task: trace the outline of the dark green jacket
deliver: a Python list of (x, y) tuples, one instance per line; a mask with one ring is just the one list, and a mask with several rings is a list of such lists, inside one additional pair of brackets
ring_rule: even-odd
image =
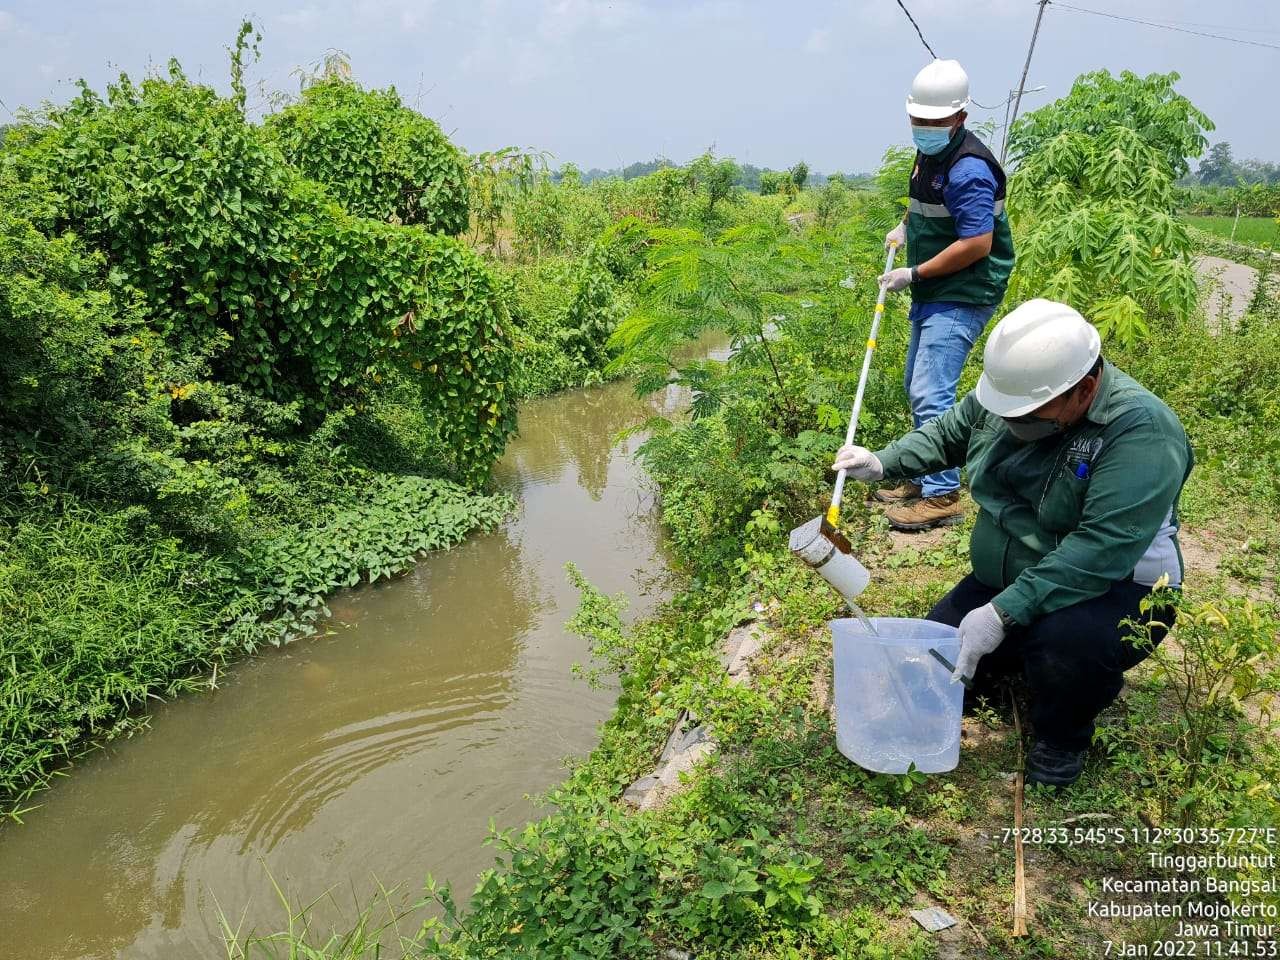
[(1110, 363), (1105, 363), (1099, 389), (1084, 419), (1063, 434), (1033, 443), (1020, 443), (999, 417), (984, 410), (973, 393), (942, 415), (877, 452), (888, 480), (905, 479), (967, 464), (971, 495), (980, 508), (969, 546), (974, 574), (985, 584), (1001, 591), (992, 602), (1021, 623), (1104, 594), (1114, 582), (1131, 578), (1149, 584), (1167, 572), (1175, 585), (1182, 582), (1182, 563), (1176, 535), (1178, 498), (1193, 464), (1193, 453), (1179, 420), (1163, 402)]
[(1006, 177), (997, 159), (977, 136), (962, 127), (945, 150), (934, 157), (918, 152), (909, 185), (909, 207), (906, 225), (908, 266), (916, 266), (932, 258), (959, 238), (954, 218), (945, 204), (944, 191), (952, 166), (964, 157), (977, 157), (988, 165), (997, 184), (994, 196), (992, 246), (989, 254), (960, 271), (944, 276), (918, 280), (912, 284), (912, 301), (922, 303), (945, 301), (979, 305), (997, 304), (1003, 299), (1014, 262), (1014, 249), (1010, 225), (1005, 209)]

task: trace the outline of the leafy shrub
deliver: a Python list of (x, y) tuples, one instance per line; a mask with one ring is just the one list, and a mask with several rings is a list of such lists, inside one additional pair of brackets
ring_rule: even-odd
[(1096, 135), (1074, 132), (1061, 133), (1023, 161), (1014, 178), (1009, 204), (1018, 230), (1018, 260), (1010, 301), (1015, 303), (1035, 295), (1072, 303), (1106, 334), (1127, 343), (1148, 332), (1148, 319), (1186, 318), (1197, 306), (1199, 295), (1191, 259), (1192, 244), (1185, 225), (1172, 214), (1171, 176), (1160, 152), (1147, 144), (1127, 126), (1115, 125)]
[(612, 178), (591, 183), (590, 191), (602, 201), (612, 220), (631, 218), (656, 226), (673, 226), (689, 218), (693, 213), (696, 197), (693, 177), (689, 169), (667, 166), (646, 175), (627, 180)]
[(148, 355), (157, 347), (134, 305), (118, 304), (107, 285), (105, 260), (69, 234), (49, 237), (36, 226), (47, 213), (37, 208), (50, 197), (37, 183), (21, 189), (10, 172), (0, 170), (0, 450), (9, 463), (9, 476), (22, 475), (42, 483), (91, 483), (93, 477), (78, 468), (99, 449), (111, 450), (135, 434), (144, 435), (167, 424), (167, 409), (148, 404)]
[(610, 215), (597, 190), (584, 188), (576, 180), (563, 180), (557, 185), (544, 176), (537, 184), (516, 198), (512, 205), (512, 223), (515, 231), (516, 255), (523, 259), (538, 259), (544, 256), (561, 254), (576, 255), (586, 251), (609, 222)]
[(309, 421), (368, 392), (369, 386), (393, 367), (420, 372), (423, 398), (437, 416), (461, 477), (482, 478), (514, 427), (514, 408), (505, 388), (510, 365), (503, 305), (478, 257), (448, 237), (345, 214), (317, 185), (301, 178), (242, 116), (237, 104), (187, 80), (173, 63), (167, 79), (151, 78), (136, 86), (126, 78), (110, 88), (105, 102), (86, 88), (76, 101), (23, 128), (6, 145), (5, 162), (29, 183), (45, 168), (59, 196), (55, 229), (71, 228), (108, 256), (114, 288), (140, 291), (148, 318), (178, 357), (208, 357), (213, 379), (243, 384), (259, 396), (282, 403), (301, 402)]
[(267, 118), (265, 129), (273, 135), (287, 161), (310, 179), (325, 184), (350, 213), (363, 217), (421, 226), (430, 231), (456, 235), (465, 230), (468, 220), (467, 170), (461, 154), (448, 140), (435, 122), (403, 106), (395, 89), (366, 91), (352, 81), (331, 76), (305, 87), (300, 101)]
[(1215, 129), (1211, 120), (1185, 97), (1175, 91), (1174, 86), (1181, 77), (1175, 72), (1164, 74), (1152, 73), (1143, 78), (1126, 70), (1117, 79), (1107, 70), (1085, 73), (1077, 78), (1067, 96), (1021, 117), (1010, 132), (1009, 155), (1018, 163), (1044, 150), (1049, 143), (1065, 132), (1077, 132), (1096, 138), (1117, 125), (1128, 127), (1149, 147), (1159, 153), (1173, 179), (1179, 179), (1189, 171), (1188, 160), (1201, 156), (1208, 142), (1204, 134)]
[(760, 195), (788, 194), (794, 192), (794, 184), (789, 173), (785, 171), (774, 171), (768, 170), (761, 174)]
[[(1254, 775), (1252, 784), (1239, 782), (1252, 752), (1249, 727), (1241, 722), (1247, 709), (1258, 707), (1269, 724), (1280, 690), (1280, 669), (1276, 664), (1280, 623), (1273, 608), (1218, 588), (1215, 599), (1191, 598), (1176, 590), (1157, 590), (1142, 601), (1142, 611), (1167, 625), (1176, 613), (1172, 634), (1178, 651), (1163, 643), (1153, 648), (1150, 658), (1156, 679), (1165, 685), (1167, 699), (1173, 706), (1172, 715), (1155, 724), (1142, 724), (1123, 729), (1107, 727), (1099, 735), (1112, 751), (1125, 744), (1136, 749), (1155, 778), (1153, 796), (1160, 823), (1182, 826), (1216, 821), (1218, 795), (1247, 789), (1250, 794), (1275, 795), (1275, 786)], [(1130, 620), (1131, 642), (1143, 649), (1151, 648), (1151, 625)]]

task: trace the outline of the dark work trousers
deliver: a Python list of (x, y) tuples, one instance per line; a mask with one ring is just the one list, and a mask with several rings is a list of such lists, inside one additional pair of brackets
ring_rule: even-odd
[[(1037, 739), (1062, 750), (1086, 750), (1091, 744), (1096, 716), (1115, 699), (1122, 687), (1124, 673), (1151, 653), (1124, 638), (1131, 633), (1119, 625), (1127, 618), (1172, 624), (1172, 609), (1156, 608), (1143, 617), (1138, 603), (1152, 588), (1129, 581), (1115, 582), (1106, 594), (1037, 618), (1029, 626), (1010, 626), (1000, 647), (980, 660), (975, 674), (972, 697), (996, 678), (1022, 671), (1030, 692), (1030, 717)], [(969, 574), (932, 608), (927, 619), (955, 626), (969, 612), (988, 603), (999, 593)], [(1163, 626), (1152, 631), (1152, 640), (1158, 644), (1166, 635)]]

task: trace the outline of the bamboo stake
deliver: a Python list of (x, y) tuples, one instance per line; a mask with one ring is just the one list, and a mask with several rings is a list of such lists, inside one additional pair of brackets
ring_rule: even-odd
[(1013, 715), (1018, 745), (1018, 764), (1015, 779), (1014, 814), (1015, 875), (1013, 924), (1012, 935), (1016, 937), (1027, 936), (1025, 871), (1022, 838), (1024, 786), (1022, 731), (1016, 697), (1013, 697)]

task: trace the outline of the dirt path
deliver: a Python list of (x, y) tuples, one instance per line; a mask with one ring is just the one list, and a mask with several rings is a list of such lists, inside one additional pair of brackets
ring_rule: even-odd
[(1220, 328), (1224, 321), (1229, 325), (1237, 323), (1246, 311), (1253, 296), (1259, 271), (1252, 267), (1219, 257), (1203, 255), (1196, 259), (1195, 268), (1205, 294), (1204, 301), (1205, 313), (1215, 327)]

